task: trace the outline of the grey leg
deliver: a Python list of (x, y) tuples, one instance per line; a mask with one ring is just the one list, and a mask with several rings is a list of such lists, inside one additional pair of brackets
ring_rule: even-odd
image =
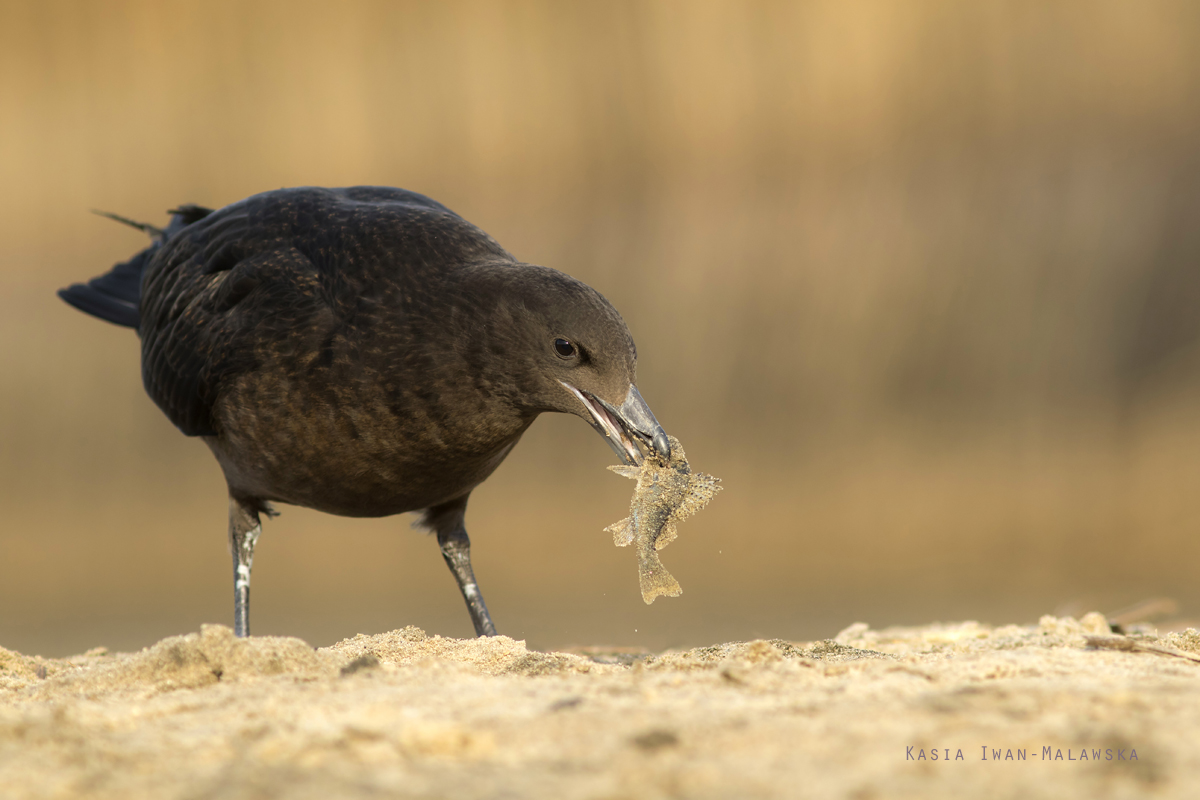
[(255, 546), (261, 533), (260, 510), (271, 511), (259, 501), (235, 498), (231, 494), (229, 505), (229, 538), (233, 561), (235, 597), (234, 627), (235, 637), (249, 637), (249, 594), (251, 571)]
[(473, 573), (470, 558), (470, 542), (464, 523), (464, 519), (467, 497), (427, 510), (422, 524), (436, 531), (439, 545), (445, 560), (454, 576), (468, 608), (477, 636), (495, 636), (496, 632)]

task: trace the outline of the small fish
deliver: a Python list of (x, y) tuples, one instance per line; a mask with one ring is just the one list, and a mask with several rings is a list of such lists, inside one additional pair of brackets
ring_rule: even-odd
[(659, 595), (678, 596), (683, 591), (675, 579), (663, 566), (656, 552), (676, 538), (678, 522), (702, 509), (720, 489), (718, 478), (702, 473), (692, 473), (678, 439), (668, 436), (671, 447), (670, 461), (652, 453), (642, 466), (609, 466), (610, 471), (638, 481), (631, 504), (631, 516), (604, 529), (613, 534), (615, 544), (622, 547), (637, 542), (641, 593), (645, 602), (650, 605)]

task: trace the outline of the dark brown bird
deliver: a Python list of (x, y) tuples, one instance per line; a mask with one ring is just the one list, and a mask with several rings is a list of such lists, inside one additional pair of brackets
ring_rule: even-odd
[(422, 524), (433, 531), (470, 611), (477, 635), (496, 634), (473, 574), (464, 515), (470, 492), (496, 469), (538, 414), (549, 411), (577, 414), (603, 434), (624, 463), (638, 465), (652, 452), (669, 458), (669, 440), (636, 388), (636, 349), (624, 321), (600, 293), (560, 271), (519, 262), (484, 232), (429, 197), (390, 187), (357, 187), (346, 189), (298, 188), (261, 193), (216, 211), (191, 205), (175, 209), (165, 230), (115, 217), (151, 234), (153, 244), (100, 278), (59, 291), (65, 301), (90, 314), (137, 330), (142, 342), (142, 375), (149, 395), (181, 432), (204, 439), (224, 470), (229, 492), (229, 534), (234, 566), (236, 634), (249, 635), (249, 584), (261, 513), (273, 514), (270, 502), (290, 503), (340, 515), (370, 517), (421, 510)]

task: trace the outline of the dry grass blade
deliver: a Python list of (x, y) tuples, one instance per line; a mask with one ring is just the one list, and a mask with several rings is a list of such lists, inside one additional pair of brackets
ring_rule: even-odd
[(1179, 609), (1178, 602), (1170, 598), (1152, 598), (1140, 602), (1112, 613), (1108, 615), (1110, 624), (1125, 627), (1135, 624), (1177, 614)]
[(1154, 654), (1180, 658), (1194, 662), (1200, 663), (1200, 655), (1184, 651), (1177, 648), (1165, 645), (1148, 643), (1122, 636), (1085, 636), (1086, 645), (1090, 649), (1103, 649)]

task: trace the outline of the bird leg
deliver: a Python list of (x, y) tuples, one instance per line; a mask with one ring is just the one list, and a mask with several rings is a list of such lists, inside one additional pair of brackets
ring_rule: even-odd
[(465, 527), (460, 526), (456, 529), (438, 532), (438, 540), (444, 559), (454, 575), (468, 608), (477, 636), (496, 636), (496, 630), (488, 612), (474, 576), (470, 558), (470, 543)]
[(229, 505), (229, 538), (233, 561), (235, 595), (234, 632), (237, 637), (249, 637), (249, 591), (252, 563), (256, 543), (261, 533), (261, 525), (259, 514), (262, 504), (256, 501), (237, 498), (231, 495)]
[(454, 576), (468, 608), (477, 636), (495, 636), (496, 632), (473, 573), (470, 557), (470, 541), (464, 523), (466, 498), (426, 510), (423, 525), (436, 530), (439, 545), (445, 560)]

